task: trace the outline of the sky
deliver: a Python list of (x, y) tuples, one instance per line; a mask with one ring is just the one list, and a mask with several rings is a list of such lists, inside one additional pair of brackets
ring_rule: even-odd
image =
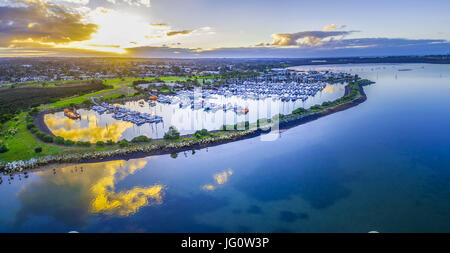
[(421, 1), (417, 0), (399, 1), (386, 0), (368, 1), (344, 0), (340, 1), (266, 0), (0, 0), (0, 57), (25, 56), (102, 56), (191, 58), (200, 57), (321, 57), (368, 56), (450, 54), (450, 0)]

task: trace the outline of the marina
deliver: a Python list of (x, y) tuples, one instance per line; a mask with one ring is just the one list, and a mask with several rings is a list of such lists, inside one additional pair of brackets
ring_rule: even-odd
[[(367, 247), (377, 246), (383, 252), (382, 242), (397, 243), (388, 234), (433, 233), (422, 238), (425, 247), (436, 246), (435, 233), (450, 233), (450, 24), (449, 19), (450, 1), (413, 1), (407, 4), (400, 1), (303, 1), (109, 0), (105, 1), (73, 0), (0, 0), (0, 181), (0, 230), (7, 244), (30, 241), (29, 246), (48, 248), (56, 239), (84, 250), (92, 244), (96, 233), (111, 233), (112, 244), (103, 239), (97, 244), (103, 252), (107, 246), (131, 248), (142, 240), (145, 249), (161, 248), (165, 251), (244, 251), (279, 252), (278, 248), (304, 249), (329, 247), (361, 250), (352, 237)], [(398, 240), (399, 247), (411, 246), (417, 249), (420, 240)]]
[[(135, 101), (128, 101), (121, 104), (108, 104), (104, 102), (96, 102), (90, 109), (78, 109), (82, 119), (74, 121), (57, 112), (45, 115), (45, 122), (51, 131), (56, 135), (76, 141), (81, 140), (106, 141), (110, 138), (115, 141), (126, 139), (130, 140), (139, 135), (145, 135), (151, 138), (162, 138), (170, 126), (174, 126), (183, 134), (192, 134), (201, 129), (218, 130), (224, 125), (231, 125), (241, 122), (255, 123), (259, 119), (269, 119), (278, 114), (288, 114), (300, 107), (305, 108), (341, 97), (344, 93), (345, 83), (328, 83), (324, 82), (296, 84), (281, 81), (276, 83), (250, 82), (242, 82), (242, 84), (230, 84), (227, 88), (217, 89), (195, 89), (191, 91), (182, 90), (170, 95), (147, 93), (146, 99)], [(308, 97), (305, 99), (282, 99), (286, 97), (293, 97), (296, 93), (300, 96)], [(92, 136), (95, 131), (98, 136)]]
[(126, 108), (112, 105), (102, 102), (101, 104), (97, 104), (91, 107), (91, 109), (101, 115), (101, 114), (105, 113), (112, 114), (112, 117), (117, 120), (121, 120), (125, 121), (130, 122), (139, 126), (145, 123), (158, 123), (163, 122), (162, 117), (155, 115), (151, 115), (147, 113), (142, 113), (137, 111), (133, 111)]
[[(336, 232), (365, 233), (375, 230), (382, 233), (399, 232), (449, 232), (450, 217), (449, 186), (449, 117), (443, 117), (450, 107), (449, 65), (385, 65), (367, 64), (367, 66), (332, 66), (326, 68), (345, 69), (377, 82), (364, 88), (368, 99), (358, 106), (282, 132), (279, 138), (271, 142), (266, 142), (257, 137), (198, 150), (146, 157), (78, 164), (56, 164), (48, 169), (28, 171), (27, 175), (2, 176), (0, 232), (66, 232), (75, 230), (81, 233), (94, 232), (295, 232)], [(165, 116), (163, 124), (146, 124), (137, 127), (130, 122), (116, 121), (108, 113), (100, 114), (92, 110), (80, 109), (81, 119), (76, 121), (69, 119), (60, 113), (57, 119), (64, 119), (59, 125), (72, 124), (91, 132), (95, 127), (88, 128), (88, 123), (101, 125), (103, 121), (109, 121), (108, 128), (126, 129), (123, 133), (127, 135), (152, 126), (166, 126), (174, 109), (180, 110), (179, 105), (157, 103), (151, 110), (146, 100), (142, 108), (137, 100), (120, 106), (137, 111), (155, 110), (158, 115)], [(216, 113), (181, 108), (205, 117)], [(245, 102), (235, 97), (229, 97), (231, 105), (234, 101)], [(302, 105), (299, 100), (281, 103)], [(398, 72), (398, 68), (407, 68), (413, 71)], [(250, 103), (248, 116), (255, 110)], [(106, 200), (107, 205), (99, 205), (100, 200)], [(246, 159), (234, 159), (244, 155)]]

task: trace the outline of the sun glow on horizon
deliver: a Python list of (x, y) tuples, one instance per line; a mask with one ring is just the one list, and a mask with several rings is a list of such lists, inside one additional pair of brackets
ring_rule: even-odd
[(126, 53), (126, 48), (129, 48), (143, 46), (147, 46), (161, 39), (165, 33), (170, 28), (161, 26), (152, 26), (141, 16), (132, 13), (100, 8), (98, 8), (89, 13), (88, 21), (98, 25), (98, 31), (92, 35), (91, 40), (70, 43), (68, 46), (78, 48), (106, 52), (110, 52), (122, 54)]

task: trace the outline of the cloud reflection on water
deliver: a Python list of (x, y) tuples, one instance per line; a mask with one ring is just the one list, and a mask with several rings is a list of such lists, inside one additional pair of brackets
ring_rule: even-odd
[(127, 216), (137, 213), (142, 207), (154, 204), (161, 204), (164, 193), (164, 186), (160, 184), (154, 184), (150, 186), (136, 186), (128, 190), (116, 191), (117, 183), (132, 175), (138, 170), (144, 168), (148, 162), (145, 158), (126, 161), (122, 160), (88, 164), (70, 165), (54, 171), (50, 169), (38, 172), (39, 180), (26, 185), (17, 196), (21, 202), (21, 207), (16, 216), (16, 223), (20, 224), (25, 222), (32, 216), (46, 216), (51, 217), (67, 225), (77, 227), (86, 225), (89, 213), (109, 215)]
[[(75, 121), (66, 117), (61, 114), (46, 114), (44, 118), (45, 123), (54, 135), (58, 136), (74, 141), (78, 141), (80, 140), (93, 142), (111, 140), (115, 142), (119, 140), (127, 129), (133, 126), (132, 122), (119, 121), (103, 126), (97, 125), (97, 117), (92, 113), (83, 115), (81, 121)], [(86, 124), (88, 126), (82, 126)]]
[(230, 169), (227, 170), (213, 175), (214, 180), (216, 185), (210, 184), (206, 184), (202, 186), (202, 189), (210, 191), (215, 190), (218, 185), (222, 185), (226, 183), (231, 175), (233, 174), (233, 171)]

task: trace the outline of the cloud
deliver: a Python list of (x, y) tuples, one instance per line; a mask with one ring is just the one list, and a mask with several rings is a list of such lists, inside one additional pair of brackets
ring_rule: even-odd
[(344, 36), (352, 33), (355, 31), (304, 31), (302, 32), (292, 33), (276, 34), (272, 34), (273, 39), (272, 46), (313, 46), (318, 45), (322, 43), (324, 39), (333, 37), (338, 36)]
[(90, 1), (91, 0), (57, 0), (54, 2), (65, 2), (75, 4), (84, 5), (88, 5)]
[(37, 0), (14, 0), (15, 6), (0, 6), (0, 46), (16, 46), (22, 43), (29, 44), (33, 43), (37, 45), (42, 44), (63, 44), (78, 41), (84, 41), (90, 39), (92, 34), (96, 32), (99, 27), (95, 24), (84, 22), (84, 15), (65, 6)]
[(175, 31), (167, 32), (166, 35), (169, 36), (184, 35), (185, 35), (189, 34), (193, 32), (193, 30), (185, 30), (181, 31)]
[(338, 26), (334, 24), (330, 24), (332, 25), (324, 26), (322, 30), (325, 31), (333, 31), (338, 29), (342, 29), (346, 27), (345, 25)]
[[(445, 40), (435, 40), (429, 39), (417, 40), (398, 38), (357, 38), (353, 39), (332, 40), (325, 42), (320, 45), (307, 47), (277, 47), (265, 46), (255, 47), (255, 46), (231, 48), (214, 48), (205, 50), (200, 48), (190, 49), (191, 48), (174, 47), (142, 46), (123, 49), (127, 51), (122, 55), (130, 57), (169, 58), (268, 58), (307, 58), (330, 57), (359, 57), (386, 56), (446, 54), (450, 53), (450, 42)], [(35, 48), (31, 47), (23, 48), (14, 48), (0, 49), (0, 56), (9, 56), (22, 55), (20, 56), (35, 55), (68, 56), (116, 56), (118, 55), (110, 52), (102, 52), (90, 50), (67, 48), (54, 48), (49, 46), (48, 48)]]
[(156, 23), (154, 24), (150, 24), (151, 26), (158, 27), (168, 27), (168, 25), (163, 23)]
[(215, 185), (211, 184), (206, 184), (202, 186), (202, 189), (209, 191), (215, 190), (217, 187), (218, 186), (225, 184), (229, 179), (229, 178), (233, 173), (234, 172), (230, 169), (227, 170), (213, 175), (214, 181), (215, 181)]
[[(133, 6), (142, 6), (149, 7), (151, 6), (150, 1), (151, 0), (106, 0), (112, 4), (123, 3)], [(81, 1), (83, 0), (78, 0)]]
[(233, 48), (220, 48), (204, 50), (198, 49), (159, 47), (145, 47), (131, 48), (127, 49), (127, 55), (133, 57), (178, 58), (220, 58), (224, 57), (235, 58), (255, 58), (259, 57), (266, 58), (302, 58), (325, 57), (344, 57), (367, 56), (415, 55), (440, 54), (445, 54), (450, 53), (450, 42), (443, 40), (417, 40), (398, 38), (360, 38), (356, 39), (346, 39), (325, 41), (319, 45), (307, 47), (267, 47), (261, 46), (257, 47), (253, 46)]

